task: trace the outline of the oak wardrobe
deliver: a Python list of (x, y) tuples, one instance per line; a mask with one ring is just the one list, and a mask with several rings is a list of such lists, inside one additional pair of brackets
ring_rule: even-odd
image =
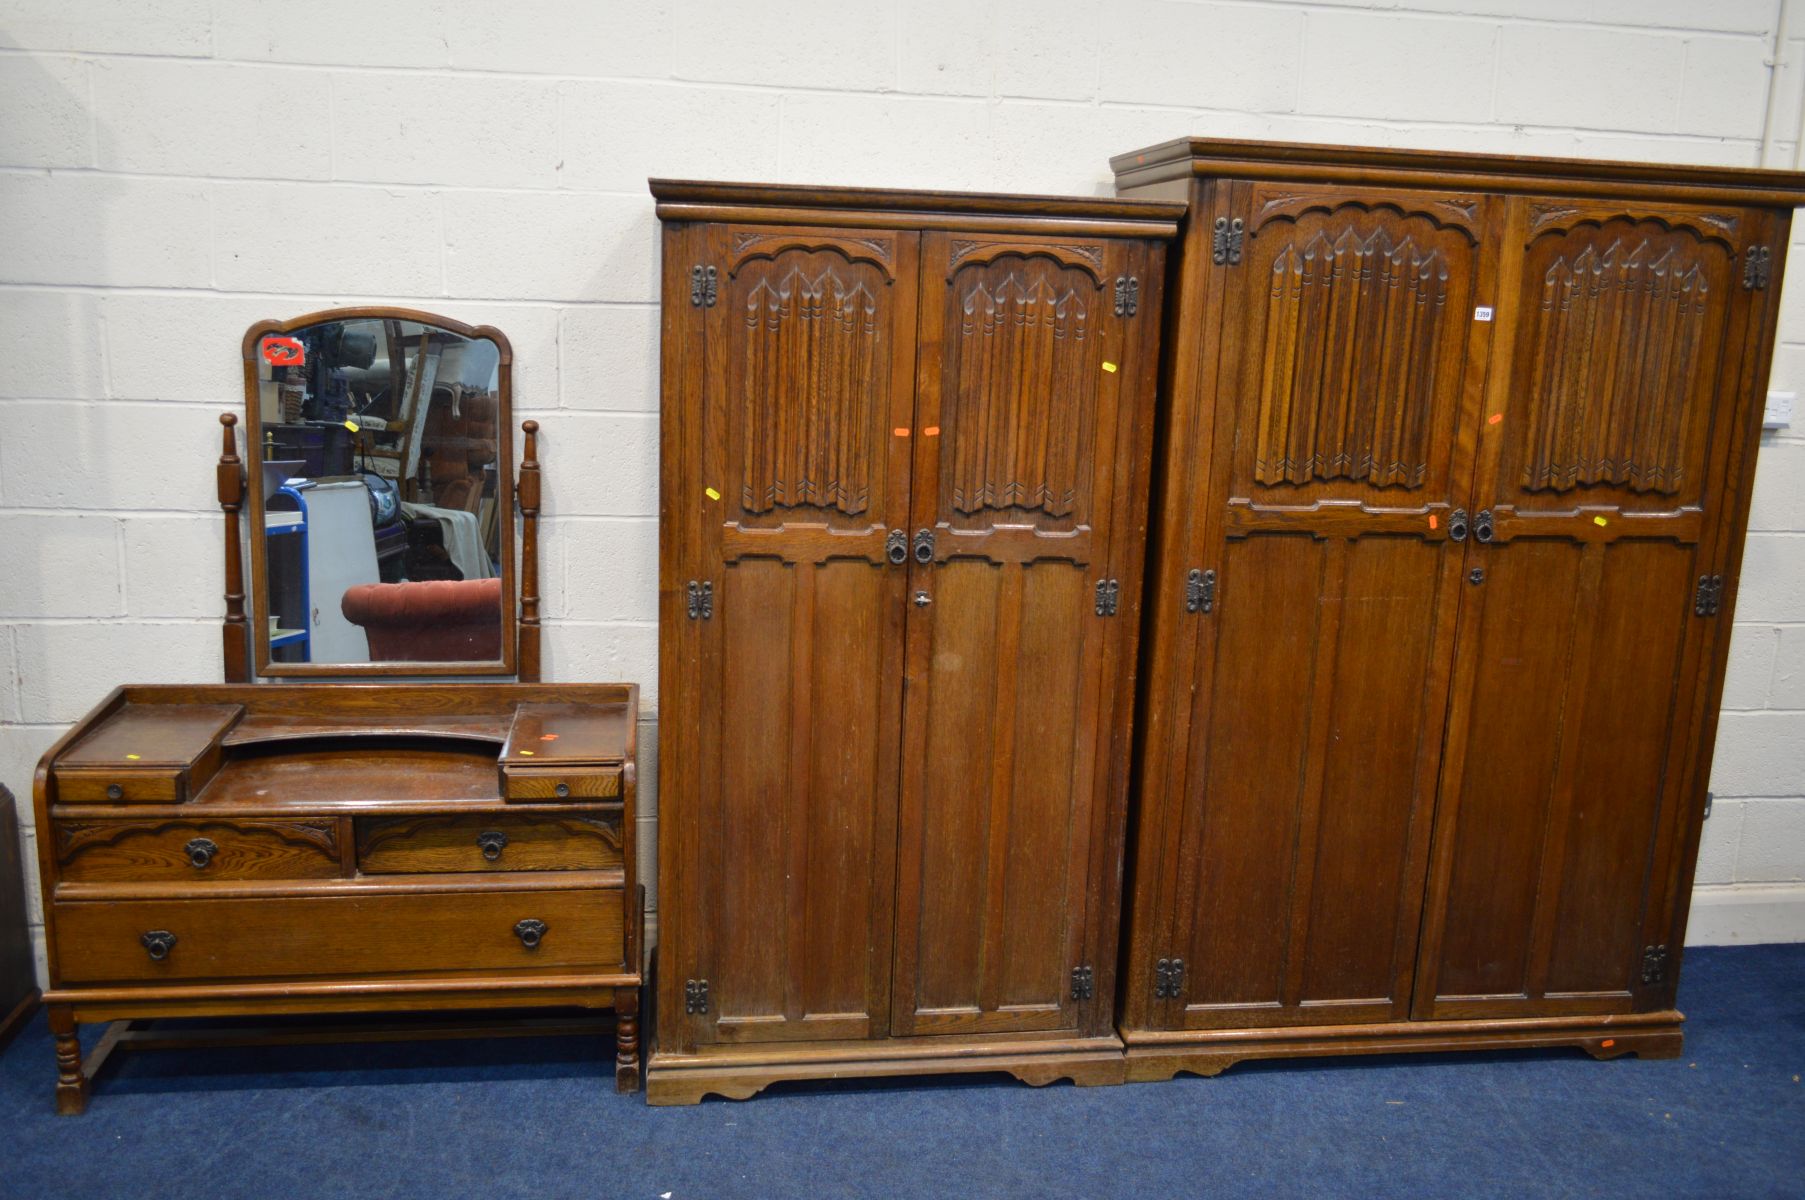
[(1805, 176), (1757, 171), (1184, 139), (1113, 159), (1119, 193), (1188, 204), (1166, 334), (1167, 394), (1154, 513), (1122, 1021), (1130, 1078), (1161, 1078), (1254, 1057), (1518, 1045), (1578, 1045), (1597, 1055), (1679, 1053), (1681, 1016), (1674, 1004), (1792, 209), (1805, 201)]
[(1123, 1068), (1113, 1004), (1132, 698), (1165, 249), (1182, 204), (652, 181), (663, 230), (663, 388), (660, 594), (662, 723), (659, 988), (647, 1094), (652, 1103), (694, 1102), (708, 1091), (743, 1098), (776, 1079), (1005, 1069), (1031, 1081), (1120, 1082)]

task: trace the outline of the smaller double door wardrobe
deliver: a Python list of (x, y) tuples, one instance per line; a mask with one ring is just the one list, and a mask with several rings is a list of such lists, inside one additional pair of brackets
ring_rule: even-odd
[(660, 945), (648, 1098), (653, 1104), (748, 1096), (776, 1079), (1004, 1069), (1030, 1081), (1120, 1082), (1124, 1070), (1113, 1005), (1134, 678), (1165, 253), (1183, 204), (653, 181), (662, 241)]
[(1133, 1080), (1215, 1070), (1253, 1056), (1571, 1044), (1598, 1054), (1678, 1055), (1681, 1017), (1674, 1004), (1793, 207), (1805, 202), (1805, 176), (1768, 172), (1188, 139), (1112, 159), (1121, 195), (1183, 200), (1190, 210), (1167, 314), (1168, 409), (1154, 512), (1121, 1026)]

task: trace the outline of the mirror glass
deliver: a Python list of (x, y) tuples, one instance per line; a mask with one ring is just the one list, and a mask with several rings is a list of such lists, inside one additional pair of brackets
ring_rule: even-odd
[(343, 310), (288, 323), (255, 326), (246, 340), (250, 454), (253, 616), (259, 671), (271, 675), (326, 673), (360, 664), (384, 664), (387, 673), (410, 673), (420, 664), (479, 664), (511, 668), (512, 494), (509, 458), (509, 356), (500, 335), (417, 313)]

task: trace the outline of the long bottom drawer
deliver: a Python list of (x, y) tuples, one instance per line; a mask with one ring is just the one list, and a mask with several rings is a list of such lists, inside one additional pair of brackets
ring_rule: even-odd
[(60, 903), (54, 909), (56, 956), (62, 983), (176, 980), (270, 976), (366, 975), (434, 971), (596, 967), (619, 968), (623, 961), (623, 902), (619, 888), (474, 892)]

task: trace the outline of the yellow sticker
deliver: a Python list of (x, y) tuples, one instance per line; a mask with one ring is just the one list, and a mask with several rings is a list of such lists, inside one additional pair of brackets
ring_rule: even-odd
[(136, 761), (140, 760), (141, 756), (134, 753), (127, 753), (125, 758), (132, 761)]
[(1608, 523), (1606, 518), (1602, 516), (1595, 516), (1593, 519), (1594, 524), (1600, 526), (1604, 526)]
[(705, 489), (705, 495), (711, 500), (718, 500), (721, 498), (719, 492), (711, 486)]
[(1118, 369), (1117, 364), (1105, 360), (1101, 365), (1103, 370), (1110, 373), (1115, 373)]
[(522, 756), (534, 756), (534, 751), (527, 749), (518, 749), (518, 754)]
[(357, 422), (351, 419), (346, 419), (343, 424), (346, 429), (353, 432), (357, 432), (361, 429)]

